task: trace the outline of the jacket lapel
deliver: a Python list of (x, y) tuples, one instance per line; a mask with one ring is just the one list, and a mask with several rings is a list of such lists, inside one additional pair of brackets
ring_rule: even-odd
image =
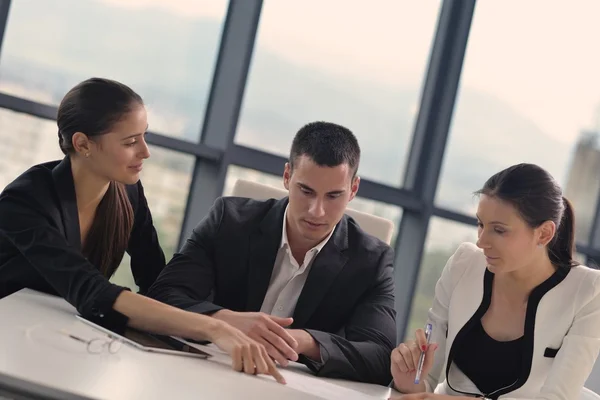
[(345, 251), (348, 247), (348, 233), (347, 218), (345, 215), (338, 224), (330, 240), (317, 255), (311, 268), (305, 284), (297, 303), (294, 314), (294, 320), (292, 328), (301, 327), (305, 326), (308, 321), (319, 305), (333, 283), (348, 261)]
[(250, 239), (248, 263), (248, 284), (247, 311), (259, 311), (264, 300), (270, 281), (275, 261), (280, 245), (282, 232), (284, 212), (288, 202), (287, 197), (276, 202), (261, 222), (255, 232)]
[(59, 200), (63, 226), (66, 238), (70, 245), (81, 251), (81, 242), (78, 210), (70, 160), (69, 156), (66, 156), (52, 171), (55, 189)]

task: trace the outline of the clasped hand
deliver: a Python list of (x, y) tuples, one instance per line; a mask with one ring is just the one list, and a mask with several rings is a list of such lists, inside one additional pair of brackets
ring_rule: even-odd
[(228, 323), (243, 332), (251, 338), (265, 347), (269, 355), (282, 366), (288, 366), (289, 360), (298, 361), (298, 355), (301, 351), (298, 341), (294, 338), (293, 332), (284, 329), (292, 324), (293, 318), (282, 318), (258, 312), (236, 312), (224, 309), (213, 314), (214, 317)]

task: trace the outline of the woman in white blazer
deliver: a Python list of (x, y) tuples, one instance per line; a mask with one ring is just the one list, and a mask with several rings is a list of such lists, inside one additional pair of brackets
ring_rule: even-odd
[[(490, 178), (479, 192), (480, 198), (477, 215), (479, 225), (477, 246), (466, 243), (461, 245), (447, 263), (436, 286), (434, 301), (429, 313), (429, 322), (433, 327), (429, 346), (422, 329), (417, 330), (416, 339), (401, 343), (392, 353), (392, 372), (395, 388), (402, 393), (411, 393), (398, 397), (403, 400), (461, 398), (576, 400), (600, 351), (600, 272), (573, 262), (574, 241), (574, 219), (572, 207), (562, 195), (560, 187), (546, 171), (532, 164), (519, 164), (502, 171)], [(422, 350), (425, 354), (421, 383), (415, 385), (416, 370)]]

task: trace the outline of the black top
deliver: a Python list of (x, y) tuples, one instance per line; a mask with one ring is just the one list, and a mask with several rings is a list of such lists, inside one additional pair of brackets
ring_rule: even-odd
[(480, 319), (465, 336), (464, 340), (454, 359), (455, 364), (477, 387), (484, 394), (490, 394), (502, 388), (509, 387), (517, 381), (521, 373), (523, 341), (523, 337), (510, 341), (498, 341), (490, 337), (485, 330)]
[[(521, 354), (521, 361), (516, 380), (512, 383), (491, 393), (484, 393), (487, 397), (495, 400), (507, 393), (517, 390), (527, 382), (532, 368), (534, 349), (535, 323), (538, 306), (544, 295), (564, 280), (571, 268), (558, 268), (554, 274), (531, 291), (528, 299), (524, 325), (524, 336), (520, 338)], [(487, 311), (491, 303), (494, 275), (487, 268), (484, 273), (483, 286), (483, 295), (480, 305), (473, 315), (456, 334), (451, 346), (446, 364), (446, 382), (450, 389), (458, 393), (470, 396), (480, 397), (481, 393), (473, 393), (462, 391), (458, 388), (453, 387), (454, 382), (449, 379), (449, 371), (463, 349), (471, 349), (466, 338), (472, 330), (476, 329), (476, 325), (481, 324), (481, 319)], [(475, 353), (469, 351), (464, 354), (471, 356)], [(487, 361), (486, 367), (491, 364)], [(511, 360), (510, 365), (513, 365)]]
[[(393, 250), (382, 241), (362, 231), (354, 219), (344, 216), (338, 224), (329, 240), (315, 257), (294, 311), (292, 328), (307, 330), (320, 345), (322, 362), (313, 362), (302, 355), (299, 360), (320, 376), (341, 378), (387, 385), (391, 380), (390, 355), (395, 345), (396, 333), (394, 305)], [(190, 237), (159, 276), (148, 295), (166, 303), (191, 311), (208, 314), (223, 308), (244, 312), (260, 311), (267, 291), (281, 241), (284, 213), (289, 199), (260, 201), (236, 197), (218, 198), (207, 216), (197, 225)]]
[[(61, 161), (54, 161), (34, 166), (25, 172), (5, 188), (0, 195), (0, 299), (24, 288), (29, 288), (62, 296), (84, 316), (100, 324), (118, 330), (123, 329), (127, 321), (126, 317), (112, 309), (113, 303), (124, 288), (110, 283), (97, 268), (82, 255), (78, 212), (70, 159), (66, 157)], [(164, 267), (165, 259), (159, 243), (141, 183), (125, 186), (134, 212), (134, 222), (127, 251), (131, 257), (131, 268), (136, 283), (142, 292), (146, 292)]]

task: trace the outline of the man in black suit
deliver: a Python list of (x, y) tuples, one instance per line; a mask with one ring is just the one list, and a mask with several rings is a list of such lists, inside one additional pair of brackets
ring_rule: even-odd
[(394, 348), (396, 336), (394, 303), (393, 252), (388, 245), (363, 231), (354, 220), (344, 214), (347, 204), (357, 195), (360, 179), (357, 175), (360, 153), (358, 141), (348, 129), (332, 123), (316, 122), (305, 126), (296, 134), (283, 175), (284, 186), (290, 193), (285, 199), (261, 201), (235, 197), (218, 198), (209, 214), (199, 223), (179, 253), (175, 255), (149, 291), (149, 296), (169, 304), (224, 320), (265, 345), (271, 356), (284, 367), (291, 360), (302, 362), (318, 375), (387, 385), (391, 379), (389, 355)]

